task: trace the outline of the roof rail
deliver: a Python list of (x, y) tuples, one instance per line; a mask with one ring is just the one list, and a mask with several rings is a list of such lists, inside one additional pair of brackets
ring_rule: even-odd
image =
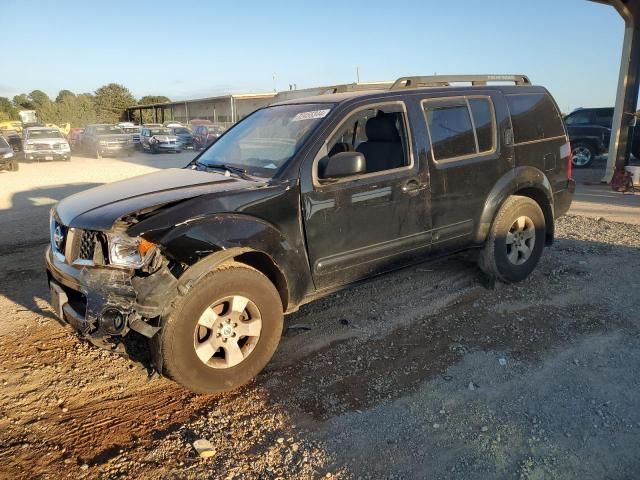
[(488, 82), (513, 82), (519, 86), (532, 84), (526, 75), (509, 75), (493, 74), (491, 75), (449, 75), (427, 76), (413, 76), (401, 77), (394, 82), (390, 89), (393, 90), (409, 88), (432, 87), (446, 87), (452, 85), (450, 83), (467, 82), (474, 86), (479, 85), (487, 85)]

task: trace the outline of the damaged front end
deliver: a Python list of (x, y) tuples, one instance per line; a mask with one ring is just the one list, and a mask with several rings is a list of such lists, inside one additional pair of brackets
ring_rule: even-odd
[(51, 242), (45, 257), (52, 304), (60, 320), (70, 325), (82, 336), (98, 346), (112, 350), (117, 349), (123, 336), (133, 330), (151, 339), (160, 328), (160, 320), (162, 312), (175, 295), (177, 280), (170, 270), (168, 261), (157, 246), (141, 237), (132, 238), (126, 235), (128, 224), (119, 222), (108, 232), (85, 230), (65, 226), (52, 211), (51, 224)]

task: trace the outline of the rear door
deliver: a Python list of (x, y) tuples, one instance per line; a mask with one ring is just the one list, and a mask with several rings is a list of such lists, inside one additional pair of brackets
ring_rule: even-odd
[(488, 195), (500, 177), (513, 168), (513, 151), (509, 143), (511, 128), (503, 96), (497, 91), (477, 92), (444, 97), (424, 96), (418, 98), (429, 141), (427, 154), (430, 176), (432, 209), (433, 251), (453, 250), (466, 246), (474, 234)]
[[(396, 267), (426, 255), (430, 246), (430, 226), (427, 172), (421, 170), (415, 154), (416, 146), (412, 137), (407, 108), (404, 102), (381, 100), (358, 105), (346, 112), (339, 123), (325, 138), (313, 161), (311, 181), (303, 182), (302, 193), (304, 223), (308, 252), (314, 283), (318, 289), (330, 288), (352, 282)], [(344, 151), (365, 152), (368, 168), (376, 170), (336, 180), (320, 178), (321, 172), (320, 164), (328, 157)], [(367, 122), (378, 117), (385, 117), (387, 139), (377, 137), (381, 132), (367, 127)], [(397, 152), (401, 152), (401, 161), (397, 161)], [(388, 135), (395, 127), (397, 134)]]

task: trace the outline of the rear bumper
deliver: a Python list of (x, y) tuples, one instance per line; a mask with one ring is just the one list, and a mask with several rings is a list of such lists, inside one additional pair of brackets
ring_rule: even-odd
[(567, 188), (554, 193), (554, 214), (555, 218), (560, 217), (567, 213), (570, 208), (575, 192), (576, 185), (575, 180), (571, 179), (567, 179)]

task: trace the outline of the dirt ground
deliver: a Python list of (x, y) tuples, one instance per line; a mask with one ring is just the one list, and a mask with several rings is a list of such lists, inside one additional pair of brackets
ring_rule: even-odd
[[(48, 210), (58, 198), (89, 186), (188, 161), (190, 153), (177, 158), (140, 156), (121, 161), (76, 159), (68, 164), (25, 165), (18, 174), (0, 174), (0, 478), (274, 478), (636, 479), (640, 468), (640, 227), (571, 215), (559, 221), (556, 244), (546, 250), (535, 273), (521, 284), (488, 288), (473, 263), (463, 255), (385, 275), (306, 306), (286, 319), (287, 330), (274, 360), (256, 380), (236, 392), (220, 396), (195, 395), (125, 359), (89, 346), (56, 321), (50, 308), (42, 257), (47, 239)], [(217, 451), (213, 458), (200, 459), (190, 444), (197, 438), (209, 439)], [(145, 343), (138, 341), (138, 359), (146, 360)]]

